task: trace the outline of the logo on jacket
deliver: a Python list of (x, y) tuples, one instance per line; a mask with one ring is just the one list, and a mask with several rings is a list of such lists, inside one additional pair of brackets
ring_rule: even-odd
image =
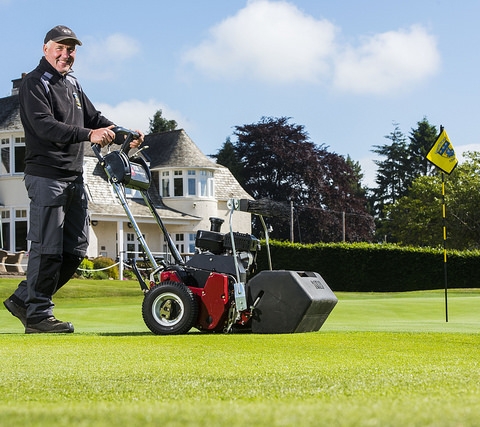
[(77, 108), (81, 110), (82, 108), (82, 104), (81, 106), (80, 100), (77, 93), (75, 92), (73, 92), (73, 95)]

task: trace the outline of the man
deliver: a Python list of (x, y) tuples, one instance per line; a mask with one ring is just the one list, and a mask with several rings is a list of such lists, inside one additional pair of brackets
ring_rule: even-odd
[[(85, 256), (88, 244), (88, 213), (82, 173), (85, 140), (105, 147), (115, 140), (114, 124), (98, 112), (83, 91), (76, 78), (71, 75), (77, 45), (83, 45), (73, 31), (67, 27), (59, 25), (50, 30), (46, 35), (43, 48), (44, 55), (36, 69), (24, 77), (19, 93), (21, 121), (25, 131), (26, 152), (25, 157), (25, 184), (30, 200), (30, 219), (27, 239), (31, 242), (26, 279), (21, 282), (16, 290), (4, 303), (5, 307), (24, 324), (26, 333), (67, 333), (75, 331), (73, 325), (54, 318), (52, 297), (72, 276)], [(130, 144), (133, 149), (143, 142), (143, 134), (137, 130), (141, 137)]]

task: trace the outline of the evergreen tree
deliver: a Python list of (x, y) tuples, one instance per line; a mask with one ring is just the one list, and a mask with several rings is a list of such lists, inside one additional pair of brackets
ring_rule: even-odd
[(156, 111), (152, 119), (150, 119), (149, 128), (149, 134), (157, 133), (175, 130), (178, 124), (175, 120), (169, 120), (163, 117), (162, 116), (162, 109)]
[(408, 164), (408, 172), (407, 185), (410, 186), (414, 179), (420, 176), (430, 175), (435, 172), (435, 166), (430, 163), (425, 157), (437, 139), (438, 135), (436, 127), (429, 124), (428, 120), (425, 117), (423, 120), (417, 123), (417, 129), (412, 129), (409, 138), (410, 142), (408, 146), (408, 150), (409, 156), (407, 166)]
[(371, 201), (376, 219), (376, 230), (379, 238), (383, 239), (390, 234), (387, 232), (389, 219), (390, 206), (394, 205), (400, 198), (408, 196), (413, 182), (417, 178), (435, 173), (435, 168), (427, 160), (425, 156), (433, 145), (437, 138), (436, 128), (428, 123), (428, 119), (424, 119), (417, 123), (417, 128), (411, 130), (408, 144), (407, 139), (400, 129), (398, 123), (394, 123), (394, 130), (386, 138), (392, 142), (381, 146), (376, 145), (372, 151), (385, 159), (374, 161), (378, 167), (376, 177), (377, 188), (372, 189)]
[(380, 156), (385, 157), (385, 160), (373, 160), (378, 167), (375, 180), (377, 187), (373, 190), (374, 206), (375, 212), (380, 218), (384, 217), (383, 212), (384, 207), (395, 202), (399, 198), (406, 194), (408, 189), (406, 184), (408, 181), (408, 151), (406, 138), (400, 129), (398, 123), (394, 123), (394, 129), (389, 135), (385, 136), (392, 143), (381, 145), (374, 145), (375, 149), (370, 150)]

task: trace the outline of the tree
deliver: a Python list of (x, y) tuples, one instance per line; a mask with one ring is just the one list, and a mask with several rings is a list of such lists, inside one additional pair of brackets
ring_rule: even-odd
[(425, 157), (437, 139), (438, 135), (436, 127), (429, 124), (428, 120), (425, 117), (423, 120), (417, 123), (417, 129), (412, 129), (409, 138), (410, 142), (408, 146), (407, 178), (406, 185), (408, 186), (419, 176), (426, 176), (435, 173), (435, 166), (430, 163)]
[(447, 217), (447, 226), (449, 230), (448, 236), (452, 247), (460, 249), (480, 249), (480, 192), (476, 190), (480, 187), (480, 152), (468, 152), (464, 154), (466, 161), (457, 167), (451, 174), (447, 176), (446, 191), (447, 207), (446, 205)]
[(243, 168), (240, 160), (237, 155), (234, 144), (232, 143), (230, 137), (228, 137), (217, 154), (212, 155), (209, 157), (215, 158), (217, 163), (228, 168), (233, 175), (239, 183), (239, 184), (243, 186), (245, 181), (244, 177)]
[(384, 138), (390, 139), (392, 143), (379, 146), (375, 145), (372, 151), (385, 159), (374, 161), (378, 167), (376, 178), (377, 187), (372, 190), (371, 202), (376, 219), (376, 231), (380, 238), (390, 235), (387, 231), (389, 218), (390, 206), (395, 204), (399, 199), (408, 195), (411, 189), (412, 184), (416, 178), (435, 173), (435, 168), (424, 158), (438, 137), (436, 127), (429, 124), (425, 117), (423, 120), (417, 123), (417, 128), (410, 131), (409, 143), (399, 127), (398, 123), (394, 123), (394, 131)]
[[(404, 245), (427, 246), (437, 247), (443, 245), (443, 217), (441, 179), (440, 174), (433, 174), (428, 176), (421, 176), (414, 180), (408, 195), (401, 198), (388, 208), (388, 219), (385, 223), (383, 230), (399, 243)], [(463, 164), (458, 166), (451, 175), (444, 176), (446, 192), (446, 217), (447, 241), (449, 247), (457, 249), (480, 249), (480, 192), (471, 190), (480, 187), (480, 152), (465, 153), (467, 159)]]
[(373, 160), (378, 167), (375, 181), (377, 186), (373, 191), (374, 195), (376, 212), (381, 216), (383, 207), (394, 202), (399, 198), (406, 194), (407, 189), (405, 184), (407, 180), (407, 164), (408, 153), (406, 139), (399, 127), (398, 123), (394, 123), (394, 131), (384, 137), (391, 141), (391, 144), (378, 145), (374, 145), (375, 149), (371, 150), (373, 153), (386, 158), (383, 160)]
[(363, 187), (361, 183), (364, 176), (363, 172), (362, 172), (360, 163), (357, 161), (353, 161), (349, 155), (347, 155), (346, 162), (348, 166), (352, 169), (355, 178), (352, 182), (352, 192), (356, 194), (359, 198), (365, 198), (367, 195), (367, 188)]
[[(287, 204), (294, 203), (296, 215), (296, 239), (306, 242), (329, 241), (338, 241), (342, 239), (343, 216), (347, 216), (346, 237), (347, 241), (370, 240), (373, 232), (373, 220), (366, 210), (366, 200), (358, 195), (358, 177), (344, 158), (334, 153), (329, 153), (324, 146), (317, 146), (310, 140), (303, 126), (289, 123), (288, 117), (274, 118), (263, 117), (258, 123), (240, 126), (236, 126), (234, 134), (238, 139), (233, 144), (236, 160), (242, 169), (244, 189), (256, 199), (268, 199)], [(289, 239), (291, 225), (288, 219), (275, 219), (274, 230), (272, 236), (279, 239)], [(258, 232), (258, 224), (254, 223), (254, 230)]]
[(174, 120), (169, 120), (161, 116), (163, 115), (162, 110), (160, 109), (155, 112), (155, 113), (152, 119), (150, 119), (149, 130), (150, 134), (169, 131), (175, 130), (177, 127), (177, 122)]
[(440, 188), (441, 183), (438, 176), (422, 176), (413, 181), (409, 195), (400, 198), (393, 204), (386, 207), (386, 216), (388, 220), (384, 221), (382, 225), (382, 231), (389, 241), (394, 241), (399, 244), (405, 245), (437, 247), (441, 242), (442, 220), (442, 212), (441, 208), (442, 204)]

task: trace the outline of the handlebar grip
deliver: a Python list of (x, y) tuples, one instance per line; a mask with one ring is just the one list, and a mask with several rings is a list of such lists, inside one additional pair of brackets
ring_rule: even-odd
[(115, 134), (126, 135), (126, 136), (131, 135), (132, 137), (132, 139), (136, 139), (140, 137), (139, 133), (135, 131), (123, 127), (117, 126), (111, 129)]

